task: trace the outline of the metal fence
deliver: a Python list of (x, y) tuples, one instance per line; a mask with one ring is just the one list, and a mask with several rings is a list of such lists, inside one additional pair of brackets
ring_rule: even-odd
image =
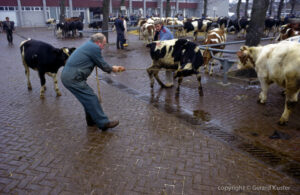
[[(236, 41), (223, 43), (217, 44), (202, 45), (198, 46), (201, 50), (208, 50), (213, 58), (219, 61), (223, 67), (223, 84), (228, 84), (228, 75), (227, 75), (229, 70), (234, 64), (238, 62), (237, 60), (232, 60), (225, 58), (216, 57), (213, 53), (214, 52), (219, 52), (231, 54), (235, 54), (240, 50), (231, 50), (221, 49), (211, 48), (213, 47), (225, 45), (230, 45), (243, 43), (247, 42), (244, 40), (242, 41)], [(274, 40), (275, 37), (271, 37), (269, 38), (263, 38), (261, 39), (262, 41), (267, 40)]]

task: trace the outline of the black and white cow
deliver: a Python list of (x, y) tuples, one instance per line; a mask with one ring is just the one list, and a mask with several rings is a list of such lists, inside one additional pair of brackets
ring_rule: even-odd
[(279, 21), (277, 21), (273, 18), (269, 17), (265, 19), (265, 25), (264, 34), (267, 36), (269, 36), (269, 34), (272, 30), (273, 32), (273, 36), (275, 36), (276, 32), (277, 22)]
[(67, 48), (65, 47), (60, 49), (56, 48), (49, 44), (41, 41), (29, 39), (21, 42), (20, 47), (23, 64), (25, 69), (25, 73), (27, 77), (28, 90), (31, 90), (32, 88), (30, 80), (30, 74), (29, 67), (37, 71), (39, 75), (41, 84), (40, 94), (40, 98), (44, 98), (44, 93), (46, 88), (45, 85), (46, 82), (45, 77), (45, 73), (52, 77), (54, 81), (54, 87), (58, 97), (61, 95), (58, 87), (56, 75), (60, 67), (64, 66), (66, 61), (71, 54), (76, 48)]
[(196, 20), (195, 20), (184, 22), (184, 29), (185, 33), (193, 32), (195, 42), (197, 40), (197, 36), (198, 32), (203, 32), (207, 33), (211, 26), (212, 26), (213, 22), (209, 20), (205, 20), (200, 19)]
[(73, 37), (75, 37), (77, 33), (78, 30), (79, 32), (79, 36), (82, 37), (82, 31), (84, 27), (83, 22), (79, 21), (68, 21), (63, 23), (59, 23), (56, 25), (57, 33), (60, 34), (61, 32), (63, 37), (67, 37), (71, 35)]
[(198, 91), (200, 96), (203, 96), (201, 81), (200, 67), (203, 65), (203, 57), (200, 50), (195, 43), (189, 41), (185, 39), (175, 39), (171, 40), (163, 41), (158, 41), (151, 43), (146, 46), (150, 48), (150, 54), (153, 61), (151, 66), (147, 70), (150, 80), (151, 84), (150, 85), (152, 89), (154, 85), (154, 80), (153, 75), (161, 87), (172, 87), (172, 85), (165, 85), (159, 78), (158, 74), (161, 69), (164, 69), (175, 72), (174, 78), (178, 78), (178, 82), (177, 93), (179, 93), (181, 82), (182, 84), (183, 77), (192, 76), (190, 75), (196, 74), (199, 84)]
[(230, 19), (227, 17), (219, 17), (217, 21), (217, 23), (218, 23), (220, 27), (227, 28), (229, 24)]
[(250, 22), (247, 18), (239, 18), (241, 19), (229, 20), (227, 31), (230, 32), (234, 31), (237, 36), (240, 37), (240, 31), (245, 37), (246, 31), (246, 30)]

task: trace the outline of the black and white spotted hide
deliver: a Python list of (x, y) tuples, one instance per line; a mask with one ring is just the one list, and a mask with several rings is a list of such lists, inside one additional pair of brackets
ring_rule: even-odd
[(165, 69), (174, 72), (174, 79), (178, 78), (178, 82), (177, 93), (179, 93), (181, 83), (184, 77), (190, 76), (196, 73), (199, 84), (198, 92), (201, 97), (203, 94), (201, 80), (200, 68), (203, 64), (203, 57), (200, 50), (195, 43), (189, 41), (185, 39), (173, 39), (173, 40), (154, 42), (146, 46), (150, 48), (150, 55), (153, 61), (151, 66), (147, 70), (150, 80), (150, 85), (152, 89), (154, 85), (154, 77), (161, 87), (171, 87), (173, 86), (168, 86), (163, 83), (159, 78), (158, 74), (161, 69)]

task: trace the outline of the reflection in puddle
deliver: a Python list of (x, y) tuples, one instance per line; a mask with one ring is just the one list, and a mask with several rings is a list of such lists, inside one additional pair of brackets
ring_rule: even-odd
[(193, 116), (199, 118), (203, 121), (207, 121), (206, 122), (211, 120), (211, 117), (209, 113), (202, 110), (194, 110), (193, 112)]

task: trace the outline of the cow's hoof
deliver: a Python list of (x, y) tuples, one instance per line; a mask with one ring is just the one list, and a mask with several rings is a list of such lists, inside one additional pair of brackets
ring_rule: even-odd
[(161, 87), (167, 88), (169, 88), (173, 87), (173, 84), (166, 84)]
[(31, 92), (32, 88), (31, 86), (30, 86), (28, 86), (28, 90), (30, 90)]
[(214, 73), (209, 73), (209, 76), (212, 76), (213, 74)]
[(57, 92), (57, 97), (61, 96), (62, 95), (61, 92)]
[(259, 98), (257, 101), (258, 104), (265, 105), (265, 102), (262, 102)]
[(278, 121), (278, 125), (283, 126), (287, 125), (288, 121), (284, 120), (285, 119), (281, 119)]
[(44, 99), (46, 97), (44, 95), (40, 95), (40, 99)]

